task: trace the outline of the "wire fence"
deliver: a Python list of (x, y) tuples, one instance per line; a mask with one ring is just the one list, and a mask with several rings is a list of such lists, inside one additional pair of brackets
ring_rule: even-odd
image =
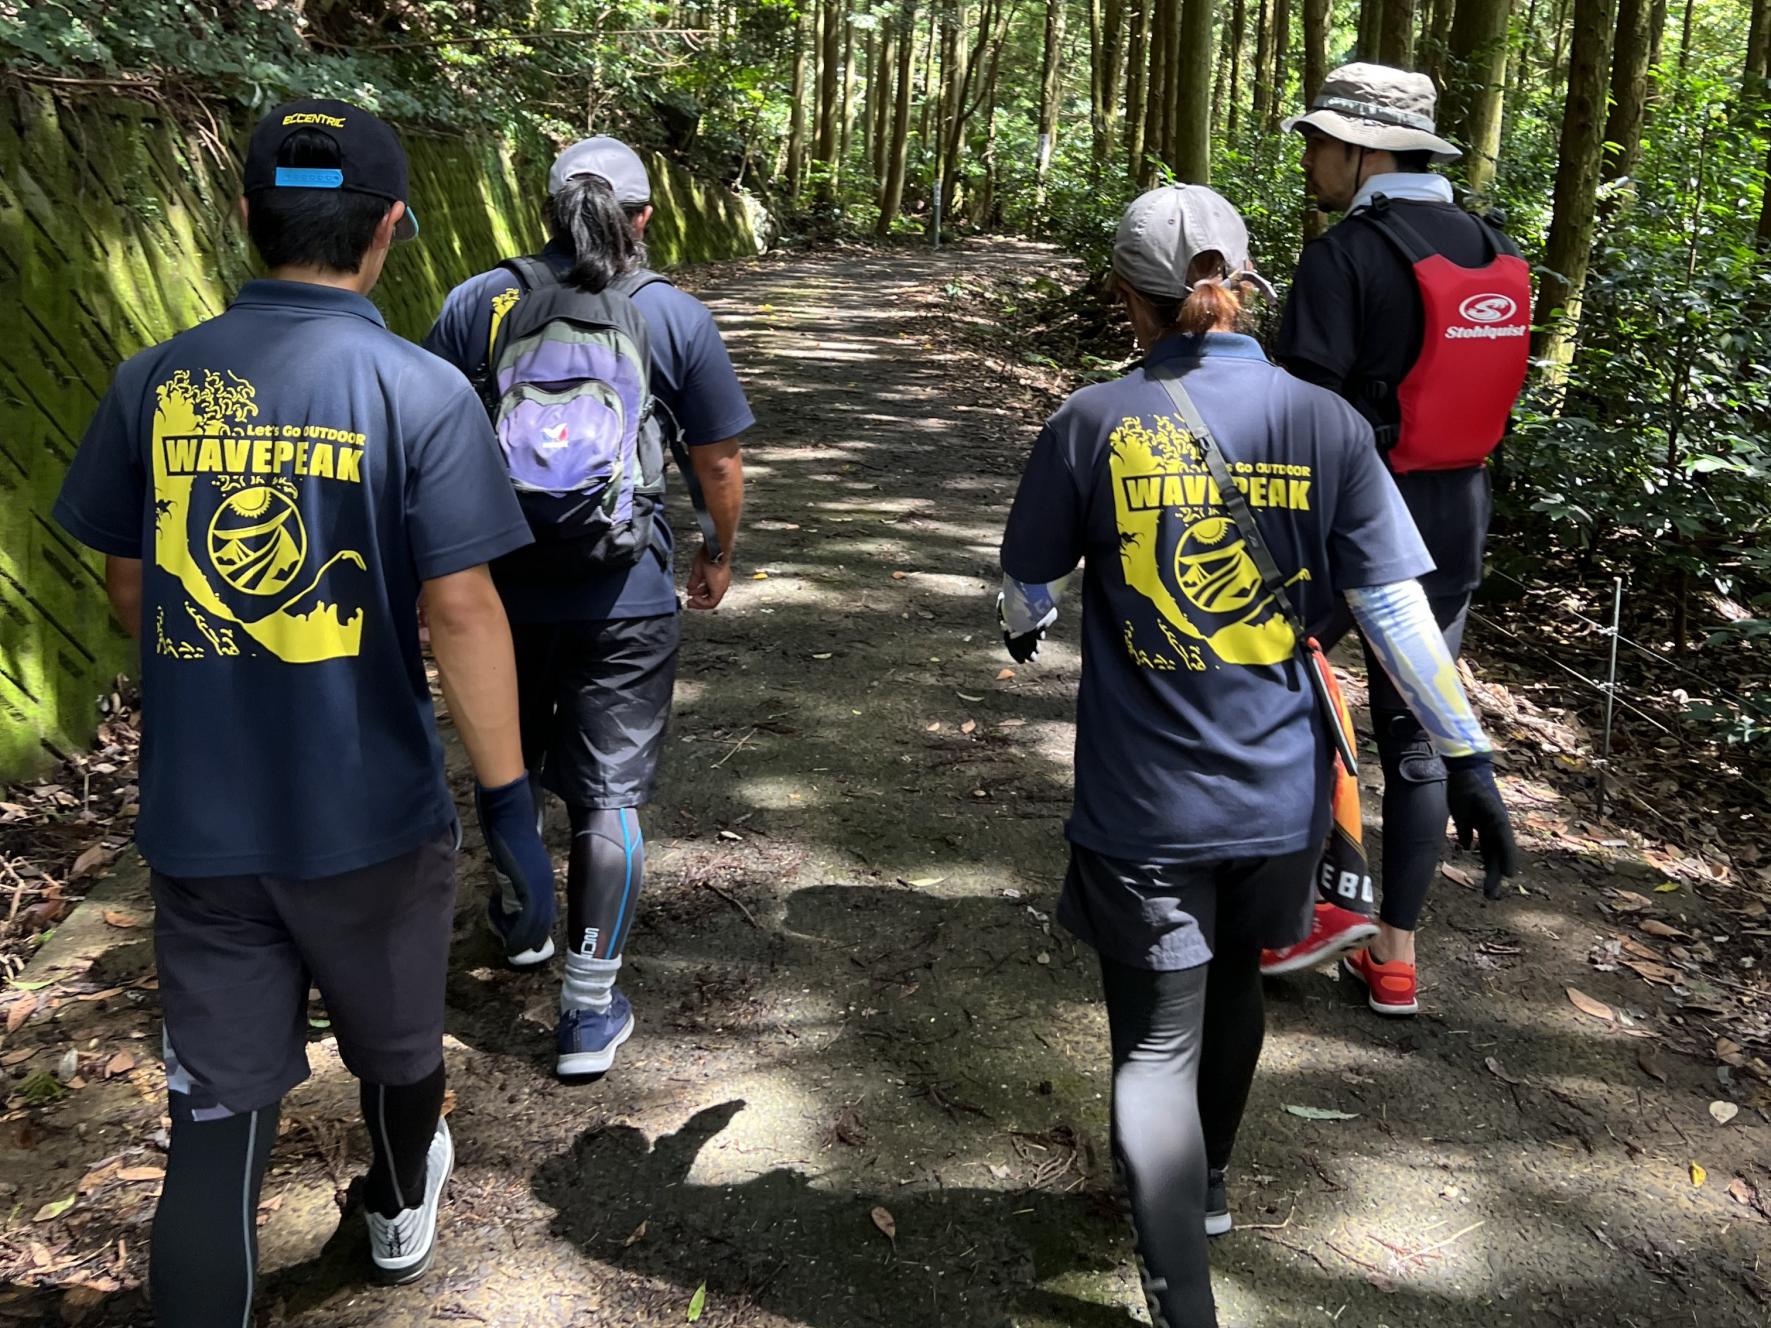
[[(1662, 651), (1626, 636), (1621, 631), (1624, 585), (1620, 577), (1613, 582), (1612, 622), (1607, 624), (1563, 602), (1554, 604), (1555, 610), (1596, 631), (1608, 649), (1604, 678), (1590, 676), (1566, 662), (1563, 655), (1541, 640), (1533, 639), (1472, 608), (1470, 619), (1546, 663), (1605, 701), (1600, 754), (1596, 761), (1598, 814), (1603, 816), (1608, 792), (1615, 711), (1621, 710), (1682, 745), (1691, 741), (1684, 730), (1682, 714), (1674, 715), (1661, 703), (1638, 688), (1630, 689), (1617, 680), (1618, 647), (1624, 645), (1669, 671), (1700, 684), (1704, 698), (1722, 698), (1746, 712), (1771, 718), (1771, 707), (1762, 699), (1749, 697), (1720, 685)], [(1498, 569), (1490, 569), (1486, 576), (1506, 582), (1531, 595), (1541, 597), (1545, 587), (1533, 586)], [(1771, 787), (1744, 776), (1735, 779), (1771, 799)]]

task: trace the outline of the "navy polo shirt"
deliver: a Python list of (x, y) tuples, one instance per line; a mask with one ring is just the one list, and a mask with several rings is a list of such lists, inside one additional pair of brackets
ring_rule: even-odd
[(1002, 569), (1021, 582), (1053, 582), (1086, 558), (1082, 608), (1083, 672), (1078, 696), (1074, 810), (1066, 831), (1072, 842), (1110, 857), (1152, 863), (1205, 862), (1299, 852), (1324, 840), (1329, 814), (1329, 737), (1294, 657), (1295, 642), (1216, 495), (1205, 464), (1162, 386), (1146, 377), (1146, 365), (1179, 373), (1232, 468), (1305, 623), (1324, 623), (1344, 590), (1416, 578), (1433, 566), (1363, 421), (1344, 401), (1269, 364), (1252, 338), (1217, 333), (1167, 339), (1125, 377), (1074, 393), (1046, 423), (1027, 463), (1002, 542)]
[[(651, 362), (650, 388), (680, 428), (683, 442), (690, 447), (714, 444), (740, 435), (756, 422), (712, 315), (699, 300), (665, 282), (654, 282), (637, 293), (633, 302), (647, 323)], [(558, 579), (532, 585), (501, 573), (498, 584), (513, 622), (589, 621), (674, 614), (679, 609), (673, 570), (673, 537), (662, 503), (653, 516), (651, 544), (631, 569), (615, 569), (564, 586)], [(472, 376), (482, 372), (486, 361), (494, 299), (519, 288), (513, 274), (501, 267), (467, 280), (450, 293), (423, 346)], [(569, 251), (551, 242), (540, 256), (563, 276), (573, 265)]]
[(416, 609), (422, 583), (485, 563), (531, 540), (482, 407), (460, 372), (391, 333), (366, 297), (314, 284), (260, 280), (248, 283), (226, 312), (132, 358), (120, 367), (84, 438), (55, 507), (55, 518), (76, 538), (105, 554), (143, 560), (141, 813), (136, 840), (153, 869), (187, 878), (255, 873), (313, 879), (398, 857), (445, 830), (454, 819), (418, 636)]

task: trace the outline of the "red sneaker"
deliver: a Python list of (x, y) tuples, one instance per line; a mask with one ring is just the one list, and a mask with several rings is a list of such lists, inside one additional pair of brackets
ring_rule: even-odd
[(1410, 1016), (1418, 1013), (1416, 965), (1402, 961), (1376, 962), (1368, 949), (1360, 949), (1342, 959), (1342, 967), (1346, 974), (1367, 987), (1369, 1007), (1375, 1012), (1387, 1016)]
[(1378, 926), (1369, 918), (1326, 902), (1317, 902), (1310, 933), (1299, 943), (1280, 949), (1263, 951), (1260, 970), (1263, 976), (1276, 976), (1318, 966), (1349, 950), (1363, 946), (1378, 933)]

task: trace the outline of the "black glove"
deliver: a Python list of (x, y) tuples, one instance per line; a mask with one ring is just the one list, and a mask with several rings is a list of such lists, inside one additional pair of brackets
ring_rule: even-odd
[(552, 863), (541, 841), (534, 794), (527, 775), (493, 790), (476, 785), (475, 804), (482, 832), (503, 888), (489, 903), (489, 916), (505, 942), (507, 953), (513, 956), (539, 950), (549, 941), (556, 914), (555, 881)]
[(1518, 867), (1518, 853), (1510, 822), (1495, 779), (1491, 754), (1484, 752), (1441, 759), (1447, 771), (1446, 797), (1460, 847), (1469, 849), (1473, 839), (1485, 865), (1484, 895), (1489, 901), (1500, 898), (1502, 878), (1516, 874)]
[(1012, 658), (1018, 663), (1028, 663), (1037, 659), (1048, 628), (1056, 620), (1057, 610), (1055, 604), (1031, 630), (1017, 634), (1010, 631), (1005, 618), (1004, 597), (999, 593), (997, 601), (997, 617), (1005, 647)]

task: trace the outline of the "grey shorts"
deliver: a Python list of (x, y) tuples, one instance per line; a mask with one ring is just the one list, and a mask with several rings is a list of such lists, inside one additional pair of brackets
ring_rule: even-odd
[(633, 808), (648, 802), (654, 786), (671, 709), (680, 632), (678, 614), (651, 617), (554, 623), (514, 623), (512, 629), (516, 655), (524, 762), (530, 770), (542, 770), (544, 785), (572, 805), (595, 809)]
[(1057, 921), (1104, 956), (1128, 967), (1160, 971), (1184, 970), (1208, 963), (1220, 946), (1279, 948), (1301, 941), (1308, 932), (1316, 896), (1315, 869), (1321, 851), (1315, 848), (1289, 855), (1185, 864), (1148, 864), (1111, 858), (1072, 844), (1070, 862), (1057, 911)]
[(209, 1115), (220, 1106), (238, 1114), (269, 1106), (307, 1077), (307, 999), (310, 985), (320, 989), (346, 1067), (361, 1080), (393, 1086), (415, 1082), (432, 1072), (441, 1060), (446, 976), (455, 898), (455, 846), (452, 832), (395, 859), (327, 878), (302, 880), (257, 875), (179, 879), (153, 873), (155, 948), (169, 1057), (169, 1084)]

